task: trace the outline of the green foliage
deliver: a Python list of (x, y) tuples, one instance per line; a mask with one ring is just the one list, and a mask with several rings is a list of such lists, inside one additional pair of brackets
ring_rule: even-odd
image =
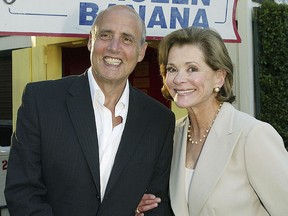
[(282, 4), (277, 4), (271, 1), (264, 1), (256, 13), (256, 21), (258, 26), (259, 42), (259, 54), (258, 58), (259, 70), (260, 99), (261, 109), (259, 118), (264, 121), (268, 122), (273, 125), (280, 134), (284, 140), (286, 148), (288, 149), (288, 5)]

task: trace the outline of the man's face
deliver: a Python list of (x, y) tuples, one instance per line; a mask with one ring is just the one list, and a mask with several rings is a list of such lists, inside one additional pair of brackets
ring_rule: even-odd
[(142, 45), (140, 44), (142, 32), (141, 25), (135, 14), (124, 8), (116, 8), (106, 12), (98, 23), (97, 34), (94, 40), (90, 38), (88, 47), (90, 51), (90, 56), (92, 68), (96, 81), (100, 81), (97, 84), (105, 82), (112, 83), (124, 82), (133, 71), (137, 63), (141, 61), (144, 57), (147, 45), (146, 43)]

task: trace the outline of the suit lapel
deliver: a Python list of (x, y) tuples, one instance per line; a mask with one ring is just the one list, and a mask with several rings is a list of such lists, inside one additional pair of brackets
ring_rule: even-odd
[[(234, 108), (229, 103), (224, 103), (212, 128), (207, 138), (199, 159), (194, 173), (192, 182), (190, 188), (189, 195), (190, 211), (190, 215), (198, 215), (207, 199), (217, 183), (219, 179), (223, 173), (226, 166), (232, 154), (234, 148), (240, 135), (241, 131), (233, 131), (232, 125), (233, 119)], [(229, 125), (224, 127), (222, 126), (228, 124)]]
[(97, 136), (96, 129), (95, 120), (88, 79), (87, 72), (78, 78), (70, 88), (66, 100), (68, 111), (70, 115), (72, 123), (74, 127), (84, 154), (92, 174), (95, 185), (100, 194), (100, 182), (99, 175), (100, 177), (99, 164), (99, 156)]
[(144, 108), (145, 110), (145, 101), (143, 101), (143, 97), (136, 91), (130, 86), (129, 104), (129, 108), (126, 122), (119, 146), (115, 159), (114, 164), (110, 176), (105, 193), (109, 193), (116, 181), (121, 172), (126, 165), (130, 160), (131, 157), (140, 141), (142, 134), (150, 118), (145, 114)]

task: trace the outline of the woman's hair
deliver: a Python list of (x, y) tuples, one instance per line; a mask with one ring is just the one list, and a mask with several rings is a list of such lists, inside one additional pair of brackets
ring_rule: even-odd
[(174, 31), (169, 34), (162, 39), (159, 45), (158, 50), (158, 59), (160, 68), (160, 72), (162, 77), (163, 82), (163, 86), (161, 90), (164, 97), (167, 99), (173, 100), (169, 92), (165, 82), (167, 70), (166, 69), (168, 59), (168, 55), (170, 50), (173, 46), (178, 46), (191, 45), (195, 46), (200, 49), (203, 53), (205, 63), (213, 70), (216, 71), (220, 69), (226, 71), (226, 75), (224, 83), (220, 90), (216, 95), (216, 99), (222, 102), (228, 102), (232, 103), (235, 99), (232, 89), (233, 83), (233, 65), (230, 57), (226, 47), (220, 35), (215, 31), (211, 29), (205, 28), (188, 27)]

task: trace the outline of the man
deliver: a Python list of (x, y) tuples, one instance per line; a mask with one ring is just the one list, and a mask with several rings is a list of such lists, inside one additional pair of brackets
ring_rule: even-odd
[(129, 85), (128, 78), (136, 66), (144, 57), (147, 45), (145, 41), (145, 27), (141, 19), (133, 9), (125, 6), (112, 6), (99, 14), (92, 27), (88, 44), (88, 48), (90, 52), (91, 66), (82, 76), (74, 76), (54, 81), (47, 81), (28, 84), (23, 95), (23, 101), (18, 113), (17, 126), (12, 138), (12, 145), (9, 158), (5, 192), (8, 208), (11, 216), (53, 216), (124, 216), (135, 215), (136, 208), (144, 193), (150, 193), (162, 198), (158, 208), (144, 215), (170, 216), (170, 209), (168, 195), (168, 185), (171, 159), (175, 117), (171, 111), (145, 94)]

